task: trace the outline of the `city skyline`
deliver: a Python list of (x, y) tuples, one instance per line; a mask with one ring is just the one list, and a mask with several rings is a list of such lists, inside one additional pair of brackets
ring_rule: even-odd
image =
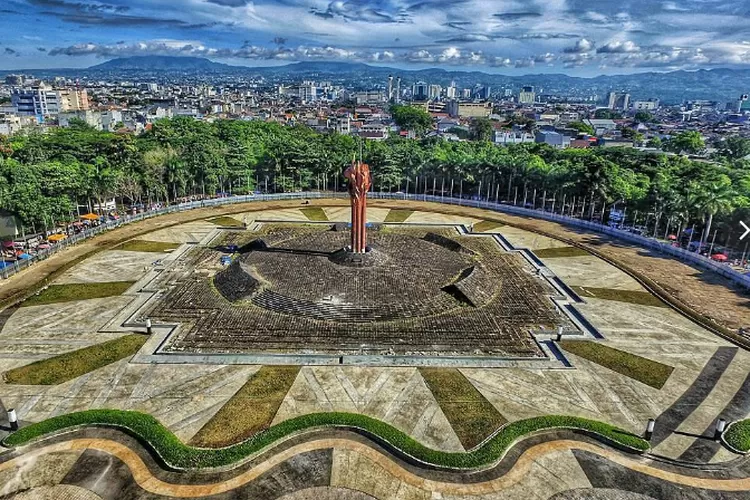
[(349, 61), (411, 69), (429, 67), (511, 74), (542, 73), (565, 73), (579, 76), (719, 67), (750, 68), (750, 3), (744, 2), (723, 3), (714, 0), (602, 2), (595, 5), (577, 0), (519, 2), (463, 0), (457, 2), (384, 0), (368, 0), (363, 2), (210, 0), (108, 0), (104, 1), (42, 0), (7, 0), (0, 9), (0, 70), (87, 67), (115, 57), (146, 55), (196, 56), (234, 65), (265, 66), (300, 61)]

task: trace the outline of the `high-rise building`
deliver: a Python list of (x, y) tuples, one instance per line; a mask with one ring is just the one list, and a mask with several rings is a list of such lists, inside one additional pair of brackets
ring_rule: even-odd
[(318, 88), (314, 82), (303, 82), (303, 84), (299, 86), (298, 90), (298, 94), (301, 99), (308, 102), (317, 100), (319, 96)]
[(387, 89), (386, 99), (387, 97), (388, 102), (392, 102), (393, 100), (393, 76), (389, 74), (388, 78)]
[(428, 97), (430, 99), (436, 99), (440, 97), (442, 91), (442, 87), (439, 85), (433, 84), (429, 86)]
[(533, 86), (524, 86), (519, 94), (518, 102), (521, 104), (532, 104), (535, 102), (536, 96)]
[(453, 80), (450, 85), (446, 90), (446, 97), (449, 99), (453, 99), (457, 97), (457, 90), (455, 86), (455, 82)]
[(641, 101), (633, 101), (633, 110), (656, 110), (659, 106), (659, 99), (649, 99), (645, 101), (639, 100)]
[(608, 105), (609, 109), (620, 109), (624, 110), (628, 109), (630, 96), (628, 93), (624, 93), (610, 92), (608, 101)]
[(412, 90), (412, 96), (413, 100), (423, 101), (428, 99), (429, 86), (423, 81), (419, 81), (413, 85)]
[(472, 93), (471, 89), (467, 88), (463, 88), (461, 92), (461, 98), (466, 99), (470, 99), (472, 94)]
[(60, 112), (79, 111), (85, 111), (89, 109), (89, 102), (87, 92), (85, 89), (64, 89), (59, 91)]
[(17, 108), (19, 114), (24, 115), (31, 115), (41, 117), (60, 114), (60, 101), (59, 94), (50, 87), (42, 84), (30, 88), (18, 89), (14, 89), (11, 95), (11, 102), (13, 106)]
[(489, 100), (491, 91), (489, 86), (481, 86), (476, 89), (474, 94), (477, 99), (484, 100)]
[(396, 103), (400, 103), (401, 97), (401, 77), (397, 75), (396, 82), (396, 88), (395, 92), (394, 101)]

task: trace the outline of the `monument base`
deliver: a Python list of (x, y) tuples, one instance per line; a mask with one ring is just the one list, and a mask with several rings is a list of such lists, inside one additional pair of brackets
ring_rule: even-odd
[(330, 261), (336, 264), (351, 267), (373, 267), (383, 263), (388, 259), (386, 254), (370, 247), (366, 247), (366, 251), (363, 253), (352, 252), (350, 246), (346, 247), (333, 253), (329, 258)]

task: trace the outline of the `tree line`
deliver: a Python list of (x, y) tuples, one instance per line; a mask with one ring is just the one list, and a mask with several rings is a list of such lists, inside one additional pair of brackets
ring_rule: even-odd
[(606, 222), (610, 208), (625, 209), (630, 223), (642, 224), (657, 237), (695, 225), (706, 241), (718, 231), (718, 243), (737, 242), (740, 219), (747, 218), (750, 193), (750, 162), (743, 159), (750, 146), (741, 139), (731, 139), (712, 161), (694, 161), (684, 156), (646, 153), (630, 148), (555, 149), (543, 144), (525, 144), (502, 147), (483, 140), (452, 142), (436, 138), (410, 139), (394, 137), (382, 142), (361, 141), (352, 136), (320, 133), (303, 126), (290, 127), (262, 121), (221, 120), (211, 123), (182, 117), (157, 121), (148, 131), (138, 136), (97, 131), (82, 123), (41, 134), (16, 135), (0, 140), (0, 206), (28, 226), (47, 227), (74, 219), (81, 205), (91, 206), (112, 198), (124, 205), (171, 203), (190, 196), (210, 196), (220, 193), (278, 192), (345, 189), (343, 170), (356, 154), (371, 166), (375, 190), (459, 196), (511, 203)]

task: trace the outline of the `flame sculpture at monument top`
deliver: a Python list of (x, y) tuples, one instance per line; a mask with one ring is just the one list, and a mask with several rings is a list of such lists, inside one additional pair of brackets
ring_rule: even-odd
[(356, 253), (364, 253), (366, 250), (366, 199), (367, 193), (371, 186), (371, 180), (369, 166), (361, 161), (353, 160), (351, 165), (346, 170), (344, 175), (349, 181), (349, 190), (351, 205), (351, 221), (352, 225), (351, 246), (351, 252)]

